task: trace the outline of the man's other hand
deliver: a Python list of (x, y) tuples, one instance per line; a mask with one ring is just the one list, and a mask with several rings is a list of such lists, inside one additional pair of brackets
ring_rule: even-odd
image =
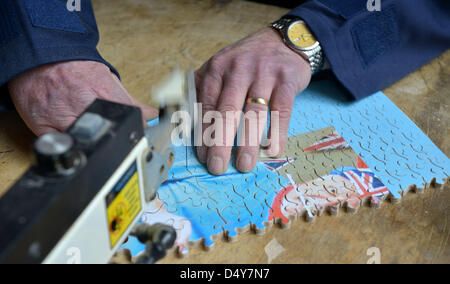
[[(285, 45), (279, 33), (271, 28), (266, 28), (224, 49), (215, 55), (196, 72), (196, 81), (199, 101), (203, 106), (203, 116), (209, 111), (218, 111), (224, 118), (227, 111), (238, 112), (242, 110), (247, 98), (262, 98), (270, 103), (270, 111), (279, 111), (279, 128), (269, 130), (269, 138), (279, 134), (279, 143), (272, 143), (267, 152), (269, 156), (276, 157), (282, 154), (286, 145), (288, 128), (295, 96), (307, 87), (311, 78), (311, 69), (308, 61)], [(197, 154), (200, 162), (206, 163), (210, 172), (216, 175), (224, 174), (228, 167), (233, 143), (237, 129), (236, 124), (231, 136), (223, 134), (223, 146), (201, 146), (197, 148)], [(248, 172), (253, 170), (257, 161), (259, 150), (259, 142), (256, 146), (244, 142), (245, 146), (240, 146), (237, 153), (236, 164), (237, 169), (242, 172)], [(253, 103), (246, 105), (245, 113), (249, 111), (260, 112), (267, 112), (267, 106)], [(258, 130), (258, 143), (262, 136), (263, 128)], [(211, 125), (203, 124), (203, 131)], [(222, 128), (226, 130), (226, 125)]]
[(71, 61), (69, 62), (50, 64), (35, 68), (20, 75), (11, 80), (8, 84), (9, 91), (13, 102), (21, 117), (32, 131), (38, 136), (49, 132), (62, 131), (69, 127), (90, 104), (97, 98), (124, 104), (132, 105), (140, 107), (145, 121), (158, 115), (157, 110), (140, 103), (127, 92), (115, 74), (104, 64), (91, 61)]

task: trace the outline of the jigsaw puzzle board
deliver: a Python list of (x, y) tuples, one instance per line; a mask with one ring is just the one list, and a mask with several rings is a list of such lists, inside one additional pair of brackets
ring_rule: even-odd
[[(423, 187), (434, 179), (443, 182), (448, 176), (450, 165), (448, 158), (381, 92), (359, 102), (346, 101), (344, 96), (333, 82), (327, 81), (313, 84), (296, 98), (289, 134), (288, 148), (283, 159), (260, 160), (254, 172), (240, 175), (232, 166), (221, 178), (209, 175), (203, 165), (198, 163), (191, 148), (180, 147), (176, 149), (176, 160), (167, 181), (159, 190), (159, 196), (146, 211), (141, 221), (152, 224), (159, 222), (173, 225), (178, 232), (177, 243), (180, 253), (185, 254), (190, 246), (202, 242), (207, 248), (213, 245), (215, 239), (224, 235), (231, 239), (236, 238), (238, 234), (253, 227), (254, 231), (261, 232), (276, 221), (283, 225), (300, 216), (310, 220), (326, 211), (336, 215), (339, 208), (344, 206), (351, 211), (356, 211), (363, 201), (369, 199), (372, 205), (377, 206), (389, 195), (397, 200), (412, 185)], [(133, 237), (123, 247), (130, 249), (134, 255), (144, 250), (144, 246), (138, 243)], [(188, 169), (185, 159), (187, 153), (188, 159)]]

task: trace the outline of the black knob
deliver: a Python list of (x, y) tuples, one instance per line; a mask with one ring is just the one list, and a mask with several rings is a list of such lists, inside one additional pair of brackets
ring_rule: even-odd
[(74, 139), (69, 134), (55, 132), (46, 134), (38, 138), (34, 144), (34, 150), (36, 155), (39, 174), (52, 175), (61, 175), (70, 174), (75, 167), (78, 161), (78, 156), (75, 147)]

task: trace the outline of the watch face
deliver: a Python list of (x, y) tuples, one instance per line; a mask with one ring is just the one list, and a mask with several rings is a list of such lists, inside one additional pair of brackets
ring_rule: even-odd
[(315, 48), (318, 44), (318, 42), (304, 21), (298, 21), (293, 23), (288, 27), (287, 34), (287, 38), (291, 45), (301, 50), (307, 50)]

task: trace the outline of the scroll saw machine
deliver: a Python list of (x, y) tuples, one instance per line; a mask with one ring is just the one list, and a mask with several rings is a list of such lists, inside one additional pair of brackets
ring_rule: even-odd
[(154, 92), (161, 106), (158, 126), (144, 128), (141, 112), (138, 108), (100, 100), (95, 101), (66, 132), (45, 134), (34, 142), (36, 162), (0, 200), (0, 263), (108, 263), (130, 235), (135, 236), (147, 246), (146, 252), (134, 259), (136, 263), (153, 263), (165, 256), (167, 249), (173, 246), (177, 234), (172, 227), (161, 224), (152, 225), (137, 224), (148, 204), (156, 197), (157, 190), (166, 179), (174, 157), (171, 144), (171, 133), (174, 128), (171, 122), (172, 115), (180, 109), (189, 110), (196, 98), (193, 70), (185, 73), (177, 69), (169, 79)]

